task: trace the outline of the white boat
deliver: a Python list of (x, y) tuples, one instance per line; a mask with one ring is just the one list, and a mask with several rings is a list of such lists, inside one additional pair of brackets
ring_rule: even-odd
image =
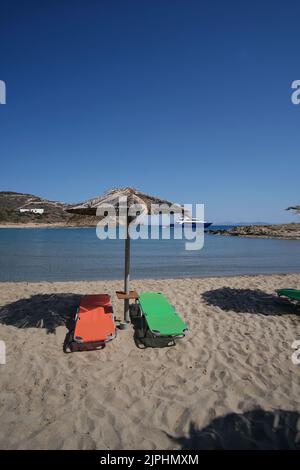
[(175, 224), (171, 224), (171, 226), (179, 225), (184, 226), (189, 226), (195, 228), (198, 226), (205, 227), (203, 228), (208, 228), (213, 223), (203, 221), (199, 219), (191, 217), (183, 216), (185, 217), (180, 217), (176, 222)]

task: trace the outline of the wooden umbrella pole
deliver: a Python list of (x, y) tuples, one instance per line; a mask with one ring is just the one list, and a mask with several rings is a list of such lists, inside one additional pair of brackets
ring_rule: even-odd
[[(129, 223), (128, 208), (127, 210), (126, 230), (125, 247), (125, 264), (124, 285), (124, 290), (127, 296), (129, 294), (130, 272), (130, 244), (129, 227)], [(130, 321), (129, 310), (129, 300), (128, 298), (124, 300), (124, 322), (128, 322)]]

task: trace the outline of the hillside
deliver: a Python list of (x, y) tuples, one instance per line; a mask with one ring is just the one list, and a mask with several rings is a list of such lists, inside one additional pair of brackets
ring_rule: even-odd
[[(61, 202), (48, 200), (31, 194), (27, 194), (7, 191), (2, 191), (0, 194), (0, 223), (3, 224), (16, 223), (20, 224), (35, 223), (51, 224), (68, 222), (67, 221), (72, 217), (63, 210), (68, 206)], [(20, 213), (19, 208), (44, 208), (44, 214), (24, 213)]]
[[(64, 210), (71, 206), (62, 202), (49, 200), (30, 194), (7, 191), (2, 191), (0, 194), (0, 225), (7, 225), (13, 224), (22, 225), (42, 225), (58, 225), (80, 227), (96, 226), (98, 221), (97, 217), (91, 216), (71, 215)], [(36, 214), (28, 212), (20, 213), (19, 208), (40, 208), (44, 209), (44, 214)]]

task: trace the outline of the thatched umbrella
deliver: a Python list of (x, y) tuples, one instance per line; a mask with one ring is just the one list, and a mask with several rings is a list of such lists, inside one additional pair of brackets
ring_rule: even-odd
[[(140, 214), (145, 214), (153, 215), (165, 213), (165, 214), (184, 213), (184, 207), (163, 199), (146, 194), (130, 187), (118, 188), (109, 190), (104, 195), (86, 201), (78, 205), (68, 208), (67, 211), (74, 214), (86, 215), (99, 217), (99, 221), (109, 214), (109, 209), (114, 208), (116, 216), (115, 222), (120, 225), (126, 224), (125, 245), (125, 262), (124, 285), (124, 321), (129, 323), (129, 295), (130, 265), (130, 246), (129, 223), (133, 221)], [(134, 207), (135, 214), (133, 216), (132, 207)]]
[(295, 205), (297, 206), (292, 206), (287, 208), (286, 210), (292, 210), (295, 214), (300, 215), (300, 205)]

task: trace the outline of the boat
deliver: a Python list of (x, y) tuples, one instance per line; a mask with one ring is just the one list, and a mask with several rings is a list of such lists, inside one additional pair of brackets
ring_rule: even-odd
[(185, 217), (181, 217), (174, 223), (170, 224), (171, 227), (175, 227), (177, 225), (184, 227), (186, 226), (194, 228), (200, 227), (205, 229), (212, 225), (212, 223), (203, 221), (196, 218), (184, 216)]

